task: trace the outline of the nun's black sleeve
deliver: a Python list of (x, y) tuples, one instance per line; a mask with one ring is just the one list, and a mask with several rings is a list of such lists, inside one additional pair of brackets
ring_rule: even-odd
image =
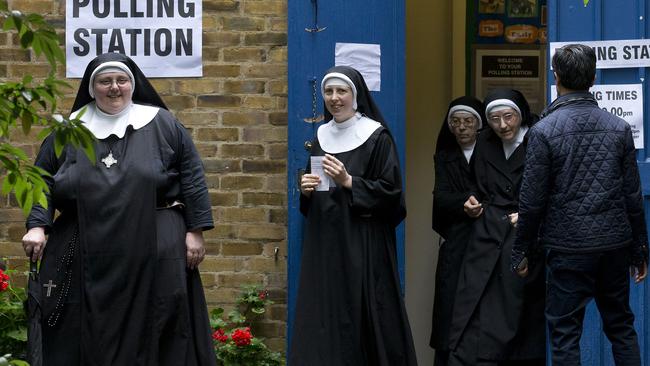
[[(50, 134), (43, 142), (37, 155), (34, 165), (41, 168), (51, 174), (42, 176), (51, 193), (54, 186), (54, 181), (53, 177), (59, 169), (63, 156), (59, 160), (56, 156), (54, 146), (54, 135)], [(35, 227), (44, 227), (46, 232), (49, 233), (53, 221), (55, 209), (51, 199), (51, 194), (46, 193), (48, 207), (45, 208), (38, 204), (34, 205), (31, 212), (26, 221), (26, 227), (28, 230)]]
[[(432, 221), (432, 228), (445, 239), (447, 236), (447, 230), (449, 226), (455, 222), (459, 222), (467, 218), (463, 205), (473, 193), (474, 189), (459, 191), (452, 182), (453, 177), (460, 175), (453, 172), (454, 168), (453, 164), (458, 162), (445, 159), (445, 153), (438, 153), (434, 159), (435, 163), (435, 182), (433, 194)], [(462, 183), (470, 185), (470, 181)]]
[(393, 141), (387, 131), (383, 131), (379, 135), (370, 160), (370, 166), (366, 177), (352, 176), (352, 184), (351, 207), (362, 212), (370, 212), (374, 215), (391, 217), (395, 212), (399, 212), (399, 218), (396, 218), (397, 223), (403, 219), (406, 213), (403, 203), (401, 175), (399, 161)]
[(180, 186), (182, 201), (185, 206), (184, 213), (186, 226), (188, 231), (212, 229), (214, 226), (209, 195), (205, 178), (203, 163), (189, 134), (183, 125), (175, 119), (175, 128), (177, 143), (175, 150), (179, 164)]

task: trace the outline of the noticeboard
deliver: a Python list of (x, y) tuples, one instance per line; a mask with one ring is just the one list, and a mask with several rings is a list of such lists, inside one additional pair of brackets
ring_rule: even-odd
[(503, 45), (474, 45), (473, 50), (473, 63), (474, 67), (472, 71), (473, 93), (478, 99), (483, 99), (491, 89), (502, 88), (510, 88), (518, 90), (524, 94), (533, 112), (539, 114), (546, 105), (546, 94), (545, 90), (546, 80), (546, 46), (531, 45), (514, 48)]

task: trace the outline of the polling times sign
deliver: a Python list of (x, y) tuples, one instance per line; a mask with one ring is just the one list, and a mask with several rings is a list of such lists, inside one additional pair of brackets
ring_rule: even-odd
[(110, 52), (121, 53), (131, 57), (148, 77), (202, 77), (202, 0), (66, 0), (66, 76), (70, 78), (81, 78), (87, 64), (97, 55)]
[[(610, 113), (623, 119), (630, 125), (636, 150), (644, 148), (644, 133), (643, 94), (643, 84), (606, 84), (604, 85), (593, 85), (589, 90), (597, 101), (600, 108)], [(551, 97), (553, 101), (557, 96), (557, 87), (551, 86)]]

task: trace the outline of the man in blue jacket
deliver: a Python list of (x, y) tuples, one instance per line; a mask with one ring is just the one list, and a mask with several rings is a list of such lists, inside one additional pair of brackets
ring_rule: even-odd
[(580, 365), (579, 345), (586, 305), (593, 297), (601, 314), (604, 331), (611, 343), (616, 365), (641, 365), (637, 335), (633, 326), (634, 317), (629, 304), (629, 290), (630, 272), (637, 284), (647, 276), (648, 244), (639, 174), (631, 128), (625, 121), (601, 109), (589, 90), (595, 80), (596, 58), (593, 48), (573, 43), (556, 50), (552, 63), (559, 97), (542, 113), (543, 119), (530, 129), (524, 175), (521, 188), (517, 236), (512, 255), (513, 270), (526, 277), (528, 258), (533, 258), (539, 244), (546, 252), (547, 285), (546, 316), (549, 325), (553, 365)]

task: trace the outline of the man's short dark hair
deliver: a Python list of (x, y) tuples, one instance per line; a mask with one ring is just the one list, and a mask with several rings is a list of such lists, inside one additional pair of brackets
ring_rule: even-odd
[(596, 71), (596, 54), (592, 47), (580, 44), (570, 44), (557, 49), (552, 59), (552, 66), (563, 87), (572, 90), (588, 90), (593, 84)]

